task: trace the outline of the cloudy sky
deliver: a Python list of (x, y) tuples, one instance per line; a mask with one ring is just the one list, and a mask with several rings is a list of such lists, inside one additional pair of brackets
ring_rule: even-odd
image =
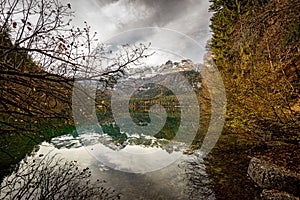
[(99, 41), (110, 44), (118, 44), (125, 43), (132, 44), (142, 42), (144, 43), (151, 42), (151, 47), (159, 52), (150, 59), (153, 64), (165, 63), (166, 59), (178, 60), (185, 59), (190, 59), (196, 62), (201, 62), (204, 52), (205, 45), (211, 34), (209, 30), (209, 19), (210, 15), (207, 11), (209, 5), (208, 0), (84, 0), (63, 0), (71, 3), (72, 8), (75, 12), (75, 18), (72, 22), (77, 26), (83, 26), (83, 22), (86, 21), (91, 25), (94, 31), (98, 32)]

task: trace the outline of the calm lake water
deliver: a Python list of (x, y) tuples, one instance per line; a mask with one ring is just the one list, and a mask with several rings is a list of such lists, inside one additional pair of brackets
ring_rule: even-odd
[[(106, 184), (122, 194), (121, 199), (211, 199), (215, 199), (209, 183), (207, 175), (205, 171), (205, 166), (200, 152), (196, 152), (188, 154), (184, 153), (186, 149), (184, 145), (179, 143), (177, 144), (173, 143), (169, 149), (164, 148), (163, 140), (160, 141), (154, 138), (143, 139), (146, 140), (153, 140), (151, 145), (145, 145), (141, 140), (136, 140), (137, 137), (133, 138), (124, 146), (108, 142), (110, 137), (105, 134), (101, 135), (93, 133), (85, 135), (80, 135), (76, 137), (70, 134), (51, 139), (51, 143), (44, 142), (40, 144), (38, 150), (33, 153), (32, 157), (38, 157), (42, 154), (47, 154), (51, 155), (58, 154), (63, 158), (69, 161), (76, 160), (81, 167), (89, 167), (92, 173), (92, 179), (106, 180)], [(129, 173), (130, 169), (143, 169), (156, 162), (157, 156), (166, 159), (171, 158), (172, 162), (165, 167), (149, 172), (142, 173)], [(108, 148), (113, 152), (117, 152), (121, 157), (113, 156), (115, 155), (105, 157), (111, 161), (100, 162), (102, 158), (97, 157), (104, 149), (97, 150), (98, 154), (92, 153), (93, 150), (98, 148), (99, 143), (95, 143), (96, 140)], [(127, 157), (126, 159), (122, 158), (122, 154), (132, 151), (136, 152), (138, 150), (143, 156), (131, 158)], [(147, 154), (151, 154), (156, 151), (156, 157), (147, 157)], [(115, 165), (115, 167), (108, 167), (107, 163), (112, 166)], [(150, 160), (145, 160), (144, 155)]]

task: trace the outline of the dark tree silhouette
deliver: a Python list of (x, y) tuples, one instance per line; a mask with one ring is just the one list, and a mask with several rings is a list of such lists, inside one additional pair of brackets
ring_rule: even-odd
[(105, 181), (93, 181), (90, 179), (92, 172), (87, 168), (82, 169), (76, 161), (66, 161), (56, 154), (55, 156), (49, 154), (45, 155), (41, 154), (32, 158), (27, 158), (21, 162), (17, 170), (3, 180), (0, 190), (0, 199), (50, 199), (48, 200), (65, 199), (71, 200), (80, 199), (120, 199), (121, 195), (111, 188), (105, 185)]
[[(3, 132), (11, 132), (11, 133), (28, 131), (33, 132), (38, 132), (46, 124), (55, 128), (57, 123), (53, 123), (60, 119), (64, 123), (72, 123), (69, 112), (71, 103), (72, 89), (75, 78), (78, 80), (98, 80), (107, 85), (118, 75), (122, 75), (126, 66), (130, 64), (137, 64), (138, 60), (143, 57), (147, 48), (145, 45), (134, 46), (124, 45), (119, 54), (112, 55), (111, 51), (103, 45), (97, 43), (96, 33), (91, 33), (91, 29), (86, 22), (84, 28), (76, 28), (70, 25), (73, 14), (70, 4), (63, 5), (59, 0), (29, 0), (25, 1), (19, 0), (0, 0), (0, 111), (1, 115), (0, 120), (0, 127)], [(109, 63), (106, 67), (103, 63)]]

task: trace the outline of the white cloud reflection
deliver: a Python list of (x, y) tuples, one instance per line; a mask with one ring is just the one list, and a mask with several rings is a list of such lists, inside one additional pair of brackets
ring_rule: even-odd
[(100, 162), (104, 162), (105, 165), (117, 170), (133, 173), (143, 173), (158, 170), (171, 164), (183, 155), (181, 151), (169, 153), (167, 151), (157, 147), (146, 147), (138, 145), (129, 145), (122, 149), (118, 151), (113, 150), (101, 144), (97, 144), (95, 145), (86, 147)]

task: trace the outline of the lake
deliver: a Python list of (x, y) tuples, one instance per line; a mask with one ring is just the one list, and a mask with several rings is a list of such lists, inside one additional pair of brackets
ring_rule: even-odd
[[(53, 138), (50, 142), (42, 142), (34, 152), (23, 160), (33, 160), (46, 155), (50, 157), (58, 154), (63, 160), (72, 161), (77, 161), (80, 167), (84, 168), (88, 167), (91, 171), (91, 179), (95, 181), (97, 179), (106, 181), (106, 186), (112, 188), (121, 194), (121, 199), (215, 199), (211, 189), (209, 179), (205, 171), (205, 166), (201, 152), (197, 151), (193, 152), (189, 151), (188, 145), (181, 142), (171, 142), (165, 139), (160, 139), (142, 134), (138, 135), (127, 135), (126, 140), (120, 143), (120, 140), (116, 140), (111, 136), (105, 133), (88, 132), (84, 134), (76, 135), (75, 130), (73, 134), (65, 135)], [(115, 126), (112, 124), (108, 124), (105, 130), (114, 130)]]

